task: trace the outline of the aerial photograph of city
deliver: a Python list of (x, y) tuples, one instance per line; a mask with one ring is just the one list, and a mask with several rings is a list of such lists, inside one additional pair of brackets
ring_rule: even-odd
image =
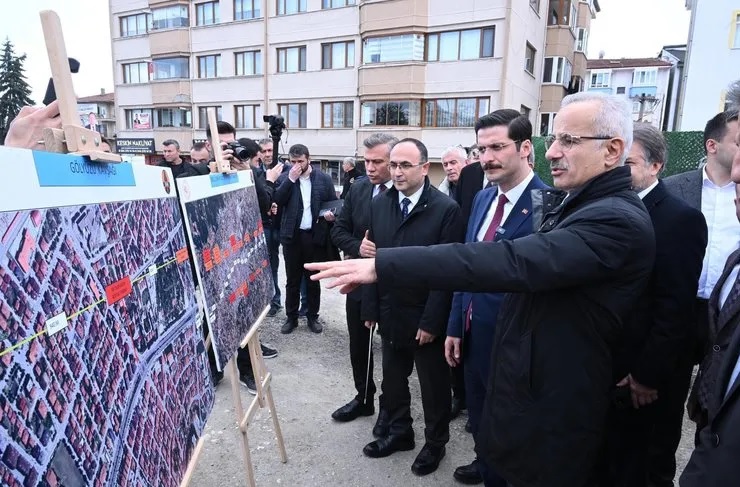
[(178, 485), (211, 411), (214, 398), (201, 330), (196, 321), (197, 304), (180, 213), (175, 197), (147, 200), (18, 211), (0, 212), (0, 484), (4, 486), (59, 486)]
[(251, 327), (268, 305), (273, 291), (272, 277), (269, 269), (268, 253), (255, 190), (252, 186), (238, 188), (233, 191), (216, 194), (184, 203), (185, 217), (188, 224), (206, 310), (206, 316), (219, 369), (223, 369)]

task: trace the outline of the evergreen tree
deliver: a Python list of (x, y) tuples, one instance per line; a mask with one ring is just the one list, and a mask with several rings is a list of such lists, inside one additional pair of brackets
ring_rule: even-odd
[(6, 39), (3, 48), (2, 58), (0, 60), (0, 144), (4, 141), (10, 122), (15, 118), (23, 106), (34, 104), (30, 97), (31, 90), (26, 80), (23, 64), (27, 55), (17, 56), (14, 55), (13, 46), (9, 39)]

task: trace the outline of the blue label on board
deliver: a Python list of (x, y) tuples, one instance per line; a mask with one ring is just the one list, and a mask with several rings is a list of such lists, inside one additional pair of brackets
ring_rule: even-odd
[(210, 175), (211, 187), (213, 188), (233, 184), (239, 183), (239, 178), (238, 174), (215, 173)]
[(34, 162), (40, 186), (45, 187), (55, 186), (60, 187), (113, 186), (136, 186), (132, 165), (128, 163), (111, 163), (90, 161), (84, 157), (75, 155), (33, 151)]

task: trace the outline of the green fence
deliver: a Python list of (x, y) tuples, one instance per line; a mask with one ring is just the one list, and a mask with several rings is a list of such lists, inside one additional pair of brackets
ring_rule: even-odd
[[(703, 132), (697, 131), (690, 132), (664, 132), (668, 147), (668, 160), (662, 178), (695, 169), (705, 156), (703, 138)], [(533, 142), (535, 153), (535, 171), (546, 184), (552, 184), (549, 165), (545, 157), (544, 137), (534, 137)]]

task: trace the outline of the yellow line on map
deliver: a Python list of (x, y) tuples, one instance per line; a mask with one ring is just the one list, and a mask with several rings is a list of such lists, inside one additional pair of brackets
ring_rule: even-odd
[(46, 333), (46, 330), (42, 330), (41, 332), (37, 333), (6, 349), (0, 351), (0, 357), (1, 357), (21, 347), (31, 341), (37, 338)]

